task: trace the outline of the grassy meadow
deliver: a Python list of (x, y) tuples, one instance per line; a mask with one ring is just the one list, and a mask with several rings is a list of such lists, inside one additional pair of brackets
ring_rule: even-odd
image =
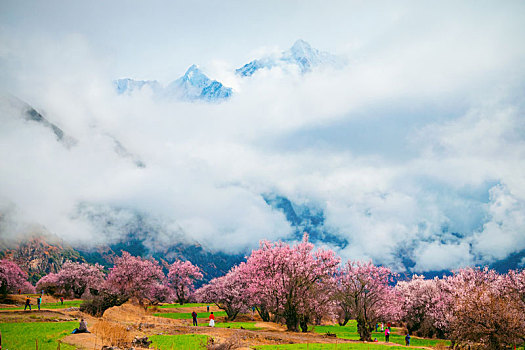
[(167, 304), (156, 306), (156, 307), (161, 309), (170, 308), (185, 308), (200, 307), (204, 307), (212, 304), (200, 303), (186, 303), (182, 305), (178, 304)]
[(164, 350), (180, 349), (195, 350), (206, 349), (206, 345), (209, 337), (205, 335), (189, 334), (187, 335), (153, 335), (148, 338), (153, 342), (149, 347), (153, 349)]
[[(355, 340), (359, 340), (359, 335), (357, 331), (357, 323), (355, 320), (351, 320), (344, 326), (335, 325), (327, 326), (314, 326), (313, 331), (324, 334), (329, 333), (335, 334), (338, 338)], [(446, 346), (450, 345), (450, 341), (439, 339), (431, 339), (411, 337), (411, 346), (416, 346), (433, 347), (439, 344), (446, 345)], [(399, 330), (393, 326), (389, 341), (396, 344), (405, 345), (405, 334), (394, 334), (399, 332)], [(384, 332), (372, 332), (372, 339), (377, 338), (380, 342), (385, 340)]]
[[(78, 322), (40, 322), (18, 323), (0, 323), (0, 330), (2, 334), (2, 349), (11, 350), (35, 350), (37, 341), (39, 350), (56, 350), (58, 346), (58, 341), (62, 338), (69, 334), (78, 326)], [(61, 344), (60, 350), (75, 350), (75, 347), (67, 344)]]

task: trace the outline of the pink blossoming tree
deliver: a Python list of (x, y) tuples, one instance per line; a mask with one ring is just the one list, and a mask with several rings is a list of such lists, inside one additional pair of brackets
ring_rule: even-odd
[(344, 268), (339, 271), (336, 278), (336, 282), (337, 288), (334, 297), (338, 310), (339, 322), (342, 325), (346, 324), (350, 319), (356, 319), (360, 340), (367, 341), (371, 341), (371, 333), (376, 323), (380, 321), (392, 321), (399, 318), (401, 313), (400, 308), (399, 297), (393, 287), (389, 285), (393, 280), (394, 275), (389, 268), (375, 266), (371, 262), (365, 263), (348, 261)]
[(303, 331), (307, 331), (307, 325), (312, 318), (318, 318), (316, 298), (330, 293), (332, 280), (340, 261), (332, 250), (320, 250), (314, 251), (314, 245), (308, 242), (308, 235), (305, 234), (302, 242), (292, 247), (286, 243), (280, 242), (273, 243), (266, 241), (261, 242), (259, 250), (254, 250), (247, 260), (246, 265), (246, 274), (249, 281), (250, 294), (257, 295), (258, 306), (285, 320), (288, 330), (298, 331), (299, 325)]
[(515, 271), (505, 275), (501, 275), (491, 269), (466, 268), (455, 272), (453, 276), (446, 278), (447, 290), (450, 296), (449, 302), (445, 304), (444, 313), (449, 325), (448, 336), (454, 343), (466, 345), (481, 345), (487, 349), (503, 349), (510, 345), (517, 344), (523, 344), (525, 331), (525, 306), (523, 298), (522, 280), (524, 271), (519, 272)]
[(404, 321), (410, 334), (416, 334), (420, 336), (429, 337), (437, 336), (441, 338), (445, 336), (444, 332), (447, 325), (443, 322), (443, 309), (444, 303), (448, 303), (447, 298), (443, 284), (443, 280), (436, 278), (428, 280), (422, 276), (414, 275), (410, 281), (401, 281), (396, 285), (396, 289), (402, 298), (402, 302), (401, 307)]
[(155, 298), (158, 293), (159, 289), (162, 289), (161, 285), (165, 284), (165, 276), (158, 262), (153, 259), (149, 260), (133, 256), (126, 252), (123, 252), (121, 257), (116, 259), (114, 267), (111, 268), (104, 285), (109, 292), (125, 296), (131, 298), (136, 298), (142, 306), (146, 300), (152, 302), (159, 301)]
[(21, 292), (28, 293), (33, 293), (35, 290), (33, 286), (28, 282), (28, 276), (15, 262), (5, 259), (0, 260), (0, 296), (4, 297), (9, 293), (16, 293), (20, 289)]
[(37, 283), (36, 287), (38, 291), (43, 290), (52, 295), (59, 295), (69, 297), (80, 298), (83, 294), (88, 292), (97, 294), (104, 282), (104, 274), (102, 266), (97, 264), (91, 265), (86, 263), (70, 262), (66, 262), (58, 273), (51, 273), (41, 278)]
[(198, 300), (202, 302), (215, 303), (218, 307), (226, 312), (228, 320), (233, 321), (240, 312), (248, 311), (250, 299), (247, 292), (248, 284), (243, 271), (246, 267), (245, 263), (241, 263), (241, 264), (233, 268), (224, 276), (211, 280), (210, 283), (202, 287), (195, 292), (195, 295)]
[(189, 261), (176, 260), (169, 268), (168, 278), (170, 286), (174, 289), (177, 300), (181, 306), (186, 300), (186, 299), (194, 289), (194, 285), (195, 281), (204, 278), (198, 267), (194, 265)]

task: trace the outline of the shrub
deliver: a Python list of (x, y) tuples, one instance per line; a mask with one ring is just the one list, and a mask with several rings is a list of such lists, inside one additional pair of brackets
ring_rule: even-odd
[(80, 307), (80, 311), (85, 312), (91, 315), (96, 317), (100, 317), (103, 315), (104, 311), (114, 306), (120, 306), (128, 300), (128, 297), (123, 296), (106, 292), (103, 292), (98, 295), (94, 296), (90, 299), (83, 302)]

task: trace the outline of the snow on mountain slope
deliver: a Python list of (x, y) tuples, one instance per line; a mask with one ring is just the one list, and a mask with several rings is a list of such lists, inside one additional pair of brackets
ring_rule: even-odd
[(345, 65), (344, 60), (340, 57), (312, 48), (310, 44), (303, 40), (298, 39), (289, 50), (282, 52), (280, 56), (276, 57), (266, 57), (254, 60), (246, 64), (242, 67), (236, 70), (236, 73), (241, 76), (245, 77), (253, 75), (257, 70), (265, 68), (270, 70), (274, 67), (281, 66), (294, 65), (298, 67), (301, 73), (305, 73), (311, 71), (313, 68), (321, 66), (328, 66), (336, 68), (340, 68)]
[(234, 93), (232, 89), (215, 80), (211, 79), (200, 70), (197, 65), (191, 65), (183, 76), (170, 83), (165, 87), (155, 80), (135, 80), (127, 78), (113, 81), (118, 94), (131, 94), (136, 91), (140, 91), (146, 87), (150, 87), (155, 97), (193, 101), (200, 100), (210, 102), (218, 102), (229, 98)]
[(198, 100), (217, 101), (229, 98), (232, 94), (232, 89), (215, 80), (212, 80), (205, 75), (195, 64), (188, 68), (188, 69), (183, 76), (168, 85), (165, 92), (169, 96), (176, 96), (186, 100)]
[[(157, 80), (136, 80), (128, 78), (119, 79), (114, 81), (115, 88), (118, 94), (129, 94), (149, 88), (155, 97), (191, 101), (219, 102), (230, 98), (233, 93), (232, 88), (224, 86), (221, 82), (211, 79), (201, 71), (199, 67), (194, 64), (188, 68), (184, 75), (163, 87)], [(293, 65), (302, 73), (306, 73), (317, 67), (324, 67), (341, 68), (346, 64), (343, 58), (314, 48), (304, 40), (298, 39), (291, 48), (283, 52), (277, 57), (270, 56), (256, 59), (235, 70), (235, 73), (242, 77), (250, 76), (260, 69), (271, 69), (275, 67), (282, 67), (286, 69)]]

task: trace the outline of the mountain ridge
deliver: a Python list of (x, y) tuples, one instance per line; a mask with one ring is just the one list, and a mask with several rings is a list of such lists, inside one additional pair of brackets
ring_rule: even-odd
[(232, 96), (233, 92), (232, 88), (224, 86), (221, 82), (209, 78), (197, 65), (193, 64), (186, 71), (182, 76), (163, 87), (157, 80), (136, 80), (128, 78), (117, 79), (113, 82), (118, 95), (131, 94), (136, 91), (139, 91), (146, 87), (150, 88), (154, 96), (158, 98), (183, 100), (184, 101), (195, 101), (218, 102), (226, 100)]
[[(182, 76), (164, 86), (156, 80), (137, 80), (130, 78), (124, 78), (118, 79), (113, 82), (117, 95), (131, 94), (149, 87), (154, 97), (164, 99), (173, 99), (187, 101), (219, 102), (229, 99), (233, 94), (233, 89), (216, 80), (210, 79), (196, 64), (192, 64)], [(283, 51), (278, 57), (267, 56), (253, 60), (233, 72), (242, 77), (249, 77), (259, 70), (280, 67), (285, 68), (291, 66), (296, 67), (302, 75), (318, 67), (325, 66), (335, 68), (342, 68), (347, 62), (341, 57), (314, 48), (306, 41), (299, 39), (287, 50)]]
[(342, 68), (346, 63), (342, 58), (314, 48), (309, 43), (299, 38), (288, 50), (281, 52), (280, 56), (275, 57), (269, 56), (253, 60), (241, 67), (235, 70), (236, 74), (243, 77), (250, 77), (257, 71), (261, 69), (271, 69), (277, 67), (285, 67), (291, 65), (297, 67), (302, 75), (315, 69), (314, 68), (322, 66), (329, 66), (335, 68)]

